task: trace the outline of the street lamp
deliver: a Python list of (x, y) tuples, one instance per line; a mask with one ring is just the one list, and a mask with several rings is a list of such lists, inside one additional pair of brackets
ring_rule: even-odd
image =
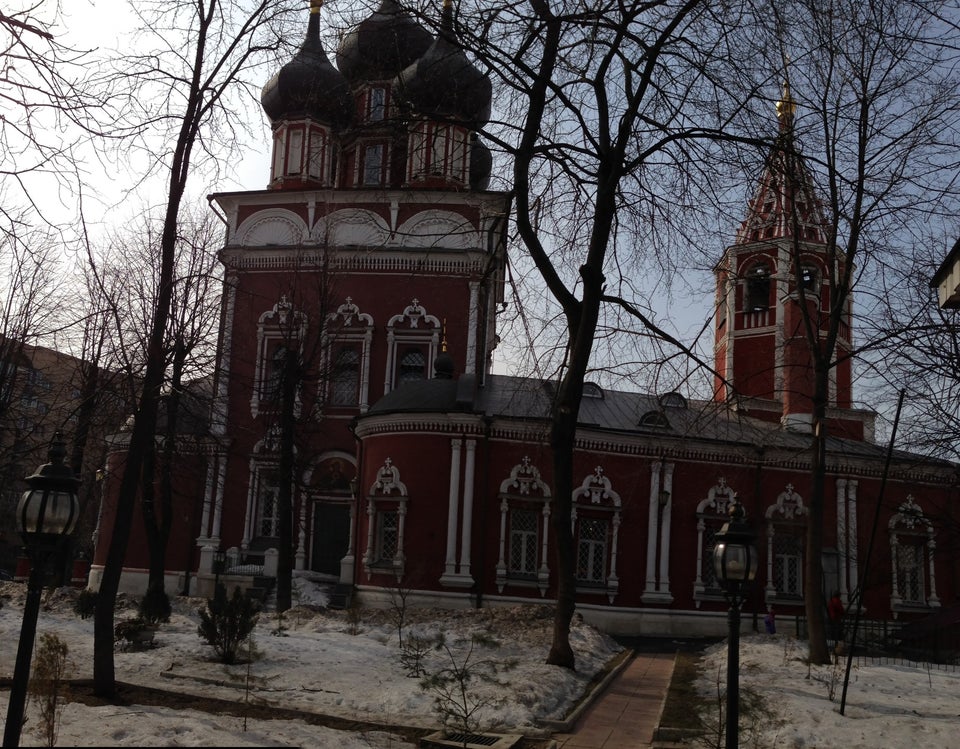
[(717, 580), (724, 586), (729, 604), (728, 621), (727, 708), (726, 733), (726, 749), (738, 749), (739, 694), (739, 651), (740, 609), (744, 601), (744, 591), (747, 584), (755, 578), (758, 565), (757, 549), (754, 543), (756, 535), (745, 521), (745, 513), (741, 504), (735, 498), (728, 508), (729, 520), (715, 537), (714, 558), (714, 567)]
[(58, 431), (51, 444), (48, 455), (50, 462), (41, 466), (36, 473), (25, 479), (29, 487), (20, 498), (17, 510), (16, 523), (31, 564), (27, 593), (3, 740), (3, 747), (15, 747), (19, 745), (41, 594), (48, 560), (63, 549), (65, 540), (74, 530), (79, 514), (77, 491), (80, 481), (65, 463), (66, 449)]
[(215, 576), (215, 581), (214, 598), (216, 598), (220, 589), (220, 575), (225, 572), (225, 566), (227, 556), (225, 551), (218, 549), (214, 551), (213, 558), (213, 564)]

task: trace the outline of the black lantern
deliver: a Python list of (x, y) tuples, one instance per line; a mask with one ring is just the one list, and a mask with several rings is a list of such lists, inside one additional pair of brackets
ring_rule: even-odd
[(755, 578), (758, 566), (758, 556), (755, 544), (756, 534), (745, 521), (745, 513), (741, 504), (735, 500), (729, 506), (729, 521), (724, 524), (715, 538), (714, 557), (714, 567), (716, 578), (727, 591), (732, 603), (738, 599), (743, 586)]
[(740, 609), (743, 603), (745, 585), (755, 578), (758, 566), (758, 557), (755, 541), (756, 535), (746, 522), (742, 505), (735, 498), (728, 508), (729, 520), (715, 537), (714, 564), (716, 578), (724, 586), (729, 604), (728, 619), (727, 709), (725, 749), (737, 749), (739, 741), (738, 729), (739, 713), (739, 653)]
[(65, 541), (75, 528), (79, 515), (77, 492), (79, 481), (70, 467), (65, 464), (66, 449), (59, 432), (55, 436), (49, 451), (49, 462), (25, 479), (29, 487), (19, 501), (16, 518), (17, 526), (31, 564), (27, 593), (3, 740), (3, 747), (15, 747), (19, 745), (41, 594), (48, 561), (62, 549)]

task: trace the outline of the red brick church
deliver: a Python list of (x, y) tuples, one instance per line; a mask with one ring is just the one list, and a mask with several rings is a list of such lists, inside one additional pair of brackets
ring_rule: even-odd
[[(228, 551), (224, 577), (242, 585), (275, 572), (280, 523), (281, 442), (293, 434), (293, 573), (325, 579), (364, 605), (384, 604), (399, 585), (418, 603), (460, 607), (552, 601), (556, 586), (548, 432), (552, 383), (490, 373), (504, 284), (510, 197), (488, 187), (492, 156), (478, 134), (491, 112), (491, 83), (456, 43), (449, 2), (434, 36), (391, 0), (380, 8), (346, 35), (334, 55), (321, 45), (319, 7), (312, 8), (303, 47), (264, 87), (261, 102), (272, 124), (273, 156), (267, 188), (211, 196), (226, 225), (224, 303), (210, 418), (183, 435), (176, 475), (177, 520), (167, 553), (168, 591), (210, 594), (215, 552)], [(723, 377), (712, 401), (694, 400), (679, 392), (637, 393), (588, 386), (580, 415), (573, 514), (579, 613), (613, 632), (685, 635), (724, 632), (727, 606), (712, 569), (711, 547), (735, 496), (758, 534), (761, 565), (744, 612), (803, 615), (805, 500), (810, 491), (810, 367), (796, 334), (801, 302), (827, 311), (830, 300), (823, 213), (810, 181), (789, 190), (776, 148), (764, 168), (732, 245), (718, 237), (715, 367)], [(956, 517), (956, 466), (894, 451), (884, 496), (879, 497), (887, 446), (874, 442), (874, 413), (853, 408), (851, 359), (846, 358), (832, 376), (823, 590), (838, 589), (845, 603), (862, 582), (867, 547), (881, 500), (864, 611), (870, 619), (915, 618), (957, 601)], [(113, 440), (90, 585), (96, 586), (106, 551), (126, 435)], [(145, 587), (147, 558), (137, 517), (121, 586), (139, 593)], [(293, 351), (302, 375), (284, 400), (280, 372)], [(786, 91), (777, 112), (781, 129), (790, 127), (794, 105)], [(840, 352), (852, 350), (850, 307)], [(795, 241), (803, 247), (798, 275), (791, 260)]]

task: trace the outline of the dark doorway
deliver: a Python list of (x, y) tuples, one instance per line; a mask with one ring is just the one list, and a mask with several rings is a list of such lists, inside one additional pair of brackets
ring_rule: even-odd
[(345, 503), (321, 502), (316, 502), (313, 523), (311, 565), (313, 571), (339, 577), (341, 560), (346, 554), (349, 547), (350, 515), (349, 505)]

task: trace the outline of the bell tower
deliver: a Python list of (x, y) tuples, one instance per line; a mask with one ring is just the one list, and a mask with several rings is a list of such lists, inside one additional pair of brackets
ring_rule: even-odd
[[(812, 418), (813, 366), (803, 307), (808, 310), (811, 327), (822, 342), (828, 330), (831, 299), (831, 279), (840, 274), (842, 258), (830, 247), (828, 223), (807, 167), (793, 140), (796, 105), (787, 82), (776, 108), (780, 128), (733, 244), (727, 248), (717, 266), (715, 348), (715, 400), (740, 404), (760, 419), (779, 420), (786, 429), (809, 430)], [(831, 370), (828, 407), (842, 409), (852, 408), (851, 361), (843, 354), (851, 352), (850, 303), (847, 299), (837, 347), (838, 364)]]

